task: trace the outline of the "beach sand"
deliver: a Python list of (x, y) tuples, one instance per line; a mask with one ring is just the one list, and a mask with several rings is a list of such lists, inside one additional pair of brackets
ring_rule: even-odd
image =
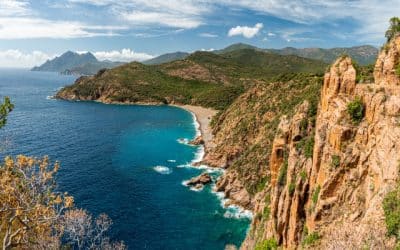
[(215, 145), (212, 144), (212, 137), (213, 139), (212, 131), (210, 125), (210, 124), (212, 117), (219, 111), (217, 111), (213, 109), (190, 105), (173, 105), (182, 108), (192, 113), (196, 116), (197, 122), (199, 123), (200, 127), (201, 134), (205, 144), (206, 149), (207, 148), (211, 148)]

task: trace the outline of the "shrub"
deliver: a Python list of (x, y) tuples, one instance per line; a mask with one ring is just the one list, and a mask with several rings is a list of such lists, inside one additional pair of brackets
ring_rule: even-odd
[(278, 248), (278, 244), (276, 240), (272, 238), (270, 239), (268, 239), (261, 242), (256, 245), (255, 250), (276, 250)]
[(291, 197), (294, 193), (295, 189), (295, 183), (293, 182), (291, 182), (288, 187), (289, 194)]
[(307, 174), (305, 170), (302, 170), (300, 173), (301, 180), (304, 182), (307, 178)]
[(307, 158), (311, 158), (313, 155), (314, 139), (314, 137), (310, 137), (305, 143), (304, 148), (304, 154)]
[(331, 161), (331, 166), (335, 168), (339, 167), (340, 165), (340, 156), (336, 155), (333, 155)]
[(280, 169), (279, 175), (278, 177), (278, 181), (279, 185), (283, 186), (284, 184), (285, 186), (287, 174), (288, 162), (288, 161), (286, 158), (282, 165)]
[(362, 102), (360, 97), (357, 97), (347, 105), (347, 111), (351, 118), (353, 122), (357, 124), (360, 123), (363, 118), (364, 114), (364, 106)]
[(397, 239), (400, 239), (400, 188), (398, 187), (393, 191), (389, 192), (385, 197), (383, 201), (383, 208), (385, 217), (385, 221), (387, 229), (389, 235), (392, 235), (397, 237)]
[(302, 244), (304, 246), (308, 246), (313, 245), (321, 238), (319, 234), (316, 232), (312, 232), (314, 233), (309, 234), (303, 239)]
[(312, 197), (312, 201), (315, 205), (317, 203), (319, 196), (319, 192), (320, 194), (321, 187), (318, 185), (314, 191)]
[(400, 62), (398, 62), (395, 68), (395, 72), (398, 77), (400, 77)]

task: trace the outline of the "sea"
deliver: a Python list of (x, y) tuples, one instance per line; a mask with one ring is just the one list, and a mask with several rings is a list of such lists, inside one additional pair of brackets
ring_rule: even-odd
[(204, 152), (202, 146), (192, 146), (187, 144), (188, 140), (193, 139), (198, 132), (193, 114), (177, 107), (164, 106), (116, 105), (103, 104), (95, 102), (77, 102), (58, 100), (51, 98), (61, 87), (73, 83), (76, 77), (44, 72), (33, 72), (26, 69), (0, 69), (0, 97), (9, 96), (15, 108), (8, 116), (7, 125), (0, 130), (0, 157), (22, 154), (38, 157), (49, 156), (52, 162), (60, 161), (61, 167), (56, 177), (58, 191), (67, 192), (75, 198), (76, 207), (86, 209), (95, 217), (102, 213), (107, 214), (113, 222), (109, 235), (112, 240), (124, 241), (129, 249), (223, 249), (228, 245), (240, 246), (249, 228), (251, 213), (234, 206), (225, 207), (223, 194), (214, 192), (212, 185), (200, 190), (191, 189), (184, 185), (185, 181), (206, 171), (216, 179), (222, 172), (205, 166), (193, 167), (192, 163), (200, 160)]

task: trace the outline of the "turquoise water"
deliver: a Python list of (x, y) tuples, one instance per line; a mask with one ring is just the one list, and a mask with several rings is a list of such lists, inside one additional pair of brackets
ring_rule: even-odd
[(22, 154), (37, 156), (49, 155), (52, 160), (60, 160), (61, 168), (57, 176), (58, 190), (67, 191), (75, 197), (77, 206), (89, 210), (92, 214), (107, 213), (113, 221), (111, 238), (125, 241), (130, 249), (224, 249), (226, 244), (240, 245), (243, 240), (250, 221), (246, 218), (233, 218), (235, 210), (228, 211), (221, 206), (221, 201), (208, 187), (200, 192), (191, 191), (181, 183), (206, 170), (182, 167), (193, 160), (199, 152), (199, 148), (186, 145), (178, 142), (179, 138), (192, 139), (196, 133), (192, 115), (182, 109), (166, 106), (134, 106), (108, 105), (92, 102), (72, 102), (48, 99), (60, 87), (73, 82), (74, 78), (51, 73), (31, 72), (24, 70), (1, 69), (0, 74), (0, 96), (10, 96), (16, 108), (10, 115), (7, 126), (0, 131), (2, 146), (0, 156)]

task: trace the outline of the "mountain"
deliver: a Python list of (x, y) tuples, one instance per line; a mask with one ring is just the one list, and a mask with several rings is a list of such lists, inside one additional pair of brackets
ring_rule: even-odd
[(217, 109), (224, 109), (240, 94), (250, 86), (258, 82), (265, 82), (281, 74), (291, 73), (322, 74), (326, 66), (324, 62), (293, 56), (285, 56), (248, 49), (243, 49), (221, 54), (199, 51), (189, 55), (184, 59), (158, 65), (146, 65), (136, 62), (127, 64), (102, 72), (93, 76), (79, 78), (73, 85), (65, 87), (57, 95), (61, 99), (97, 100), (109, 103), (115, 102), (132, 103), (169, 103), (194, 104)]
[(170, 53), (164, 54), (159, 56), (142, 62), (144, 64), (148, 65), (152, 65), (166, 63), (177, 60), (180, 60), (185, 58), (190, 54), (186, 52), (173, 52), (175, 53)]
[(33, 71), (40, 71), (59, 72), (63, 74), (89, 75), (95, 74), (99, 70), (103, 68), (112, 68), (122, 64), (121, 62), (99, 61), (97, 59), (93, 54), (89, 52), (82, 54), (70, 51), (68, 51), (61, 55), (51, 60), (47, 60), (45, 63), (39, 66), (36, 66), (31, 69)]
[(234, 51), (244, 49), (249, 49), (258, 50), (262, 51), (263, 49), (258, 48), (252, 45), (241, 43), (235, 43), (237, 44), (233, 44), (223, 49), (219, 50), (214, 50), (213, 53), (219, 54), (223, 54), (225, 53)]
[(328, 63), (333, 63), (335, 59), (342, 55), (348, 55), (352, 57), (352, 59), (362, 65), (366, 65), (374, 63), (377, 57), (379, 50), (373, 46), (365, 45), (364, 46), (360, 46), (345, 48), (334, 48), (330, 49), (314, 48), (306, 48), (300, 49), (296, 48), (288, 47), (281, 49), (267, 49), (266, 51), (283, 55), (297, 55), (302, 57), (325, 61), (324, 62)]

